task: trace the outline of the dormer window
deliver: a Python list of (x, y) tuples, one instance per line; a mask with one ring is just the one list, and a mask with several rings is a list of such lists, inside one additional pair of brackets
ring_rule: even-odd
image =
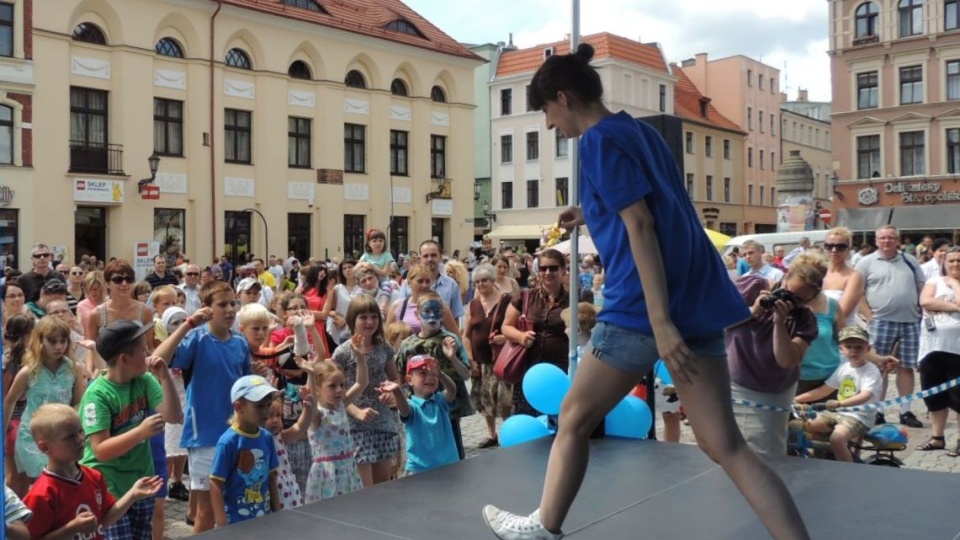
[(326, 10), (321, 7), (315, 0), (282, 0), (282, 3), (287, 6), (295, 7), (321, 13), (328, 14)]
[(402, 19), (397, 19), (387, 24), (385, 27), (388, 30), (404, 33), (423, 38), (424, 37), (417, 29), (417, 28), (407, 21)]

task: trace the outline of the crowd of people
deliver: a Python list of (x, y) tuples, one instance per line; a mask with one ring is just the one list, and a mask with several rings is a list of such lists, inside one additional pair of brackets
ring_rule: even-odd
[[(569, 343), (563, 318), (568, 302), (566, 271), (569, 257), (550, 249), (533, 256), (505, 246), (496, 251), (473, 249), (449, 258), (434, 240), (423, 241), (417, 251), (393, 259), (381, 230), (367, 232), (367, 250), (361, 258), (329, 261), (253, 257), (244, 265), (233, 265), (224, 257), (205, 268), (182, 258), (170, 269), (165, 255), (158, 255), (150, 272), (140, 281), (129, 262), (111, 258), (105, 265), (87, 257), (74, 267), (56, 260), (47, 244), (33, 246), (31, 271), (6, 271), (2, 285), (4, 354), (3, 361), (6, 484), (10, 498), (21, 498), (35, 517), (26, 524), (31, 538), (65, 534), (115, 538), (163, 538), (165, 498), (190, 502), (187, 522), (197, 532), (333, 497), (458, 461), (466, 456), (459, 420), (480, 413), (489, 431), (480, 448), (498, 447), (498, 421), (518, 412), (533, 412), (519, 389), (495, 377), (492, 364), (507, 339), (528, 347), (528, 367), (546, 361), (566, 369)], [(580, 266), (592, 285), (603, 270), (590, 257)], [(582, 303), (580, 321), (590, 326), (593, 303)], [(532, 332), (519, 332), (516, 320), (522, 315), (534, 324)]]

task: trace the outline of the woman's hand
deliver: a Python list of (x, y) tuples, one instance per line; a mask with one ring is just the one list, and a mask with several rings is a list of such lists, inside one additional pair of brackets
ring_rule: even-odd
[(346, 327), (346, 322), (344, 318), (339, 314), (331, 311), (330, 315), (333, 319), (334, 326), (339, 329)]
[(559, 214), (558, 219), (558, 226), (565, 229), (571, 229), (577, 226), (585, 225), (585, 219), (584, 221), (582, 210), (578, 207), (571, 206)]
[(658, 352), (674, 378), (686, 384), (692, 384), (691, 375), (696, 375), (697, 371), (691, 363), (695, 356), (690, 350), (672, 321), (668, 321), (653, 328), (654, 337)]
[(520, 343), (526, 348), (531, 348), (534, 344), (536, 340), (536, 333), (533, 331), (528, 331), (523, 333)]
[(358, 421), (365, 422), (370, 422), (376, 419), (380, 414), (374, 409), (369, 407), (361, 409), (356, 413), (355, 417)]
[(497, 333), (494, 337), (489, 340), (489, 343), (493, 345), (502, 346), (506, 342), (506, 338), (503, 334)]

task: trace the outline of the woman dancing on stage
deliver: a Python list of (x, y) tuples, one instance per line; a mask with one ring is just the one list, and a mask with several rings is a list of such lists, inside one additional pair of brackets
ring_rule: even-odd
[(669, 148), (654, 129), (622, 112), (614, 115), (601, 103), (602, 85), (598, 73), (589, 65), (594, 48), (582, 43), (574, 54), (550, 56), (538, 70), (529, 87), (529, 106), (546, 114), (547, 127), (557, 129), (566, 137), (580, 137), (581, 208), (571, 208), (560, 214), (560, 225), (567, 228), (586, 223), (606, 267), (605, 305), (561, 411), (558, 431), (551, 451), (539, 509), (528, 516), (518, 516), (488, 505), (482, 510), (485, 521), (502, 540), (552, 540), (562, 538), (561, 527), (581, 485), (589, 458), (589, 435), (660, 357), (667, 363), (700, 448), (729, 475), (775, 539), (808, 539), (808, 533), (786, 486), (773, 470), (747, 447), (733, 417), (723, 329), (747, 319), (751, 314), (727, 276), (720, 258), (702, 228)]

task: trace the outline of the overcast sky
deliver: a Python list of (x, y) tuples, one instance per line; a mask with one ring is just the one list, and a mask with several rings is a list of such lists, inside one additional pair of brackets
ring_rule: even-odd
[[(668, 61), (679, 62), (700, 52), (708, 52), (710, 59), (740, 54), (762, 61), (781, 70), (781, 88), (788, 92), (788, 99), (795, 100), (798, 87), (809, 89), (811, 100), (829, 101), (831, 93), (828, 48), (828, 3), (823, 0), (584, 0), (581, 4), (581, 35), (605, 31), (645, 42), (660, 42)], [(403, 0), (413, 9), (458, 41), (466, 43), (484, 43), (508, 40), (508, 34), (512, 32), (514, 44), (522, 48), (562, 40), (571, 28), (571, 0)]]

